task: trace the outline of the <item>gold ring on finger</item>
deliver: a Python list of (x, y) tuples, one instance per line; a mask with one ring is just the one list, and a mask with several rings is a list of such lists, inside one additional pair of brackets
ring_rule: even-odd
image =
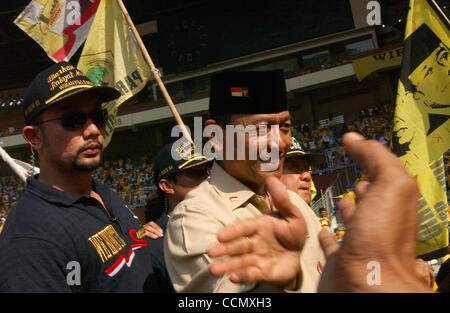
[(251, 238), (247, 236), (245, 238), (247, 239), (253, 249), (253, 242)]

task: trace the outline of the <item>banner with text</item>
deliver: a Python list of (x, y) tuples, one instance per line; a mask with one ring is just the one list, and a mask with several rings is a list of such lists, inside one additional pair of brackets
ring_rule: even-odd
[(117, 111), (119, 105), (140, 91), (146, 84), (151, 74), (151, 70), (149, 66), (146, 62), (132, 34), (122, 12), (114, 0), (102, 0), (85, 44), (77, 66), (95, 85), (106, 85), (114, 87), (120, 91), (121, 95), (118, 99), (104, 104), (104, 107), (108, 109), (109, 116), (106, 129), (105, 142), (105, 147), (109, 144), (114, 130)]

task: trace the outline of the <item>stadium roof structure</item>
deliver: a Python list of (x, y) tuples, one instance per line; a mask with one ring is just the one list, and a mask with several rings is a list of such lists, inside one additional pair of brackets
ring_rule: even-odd
[[(53, 61), (49, 58), (41, 47), (31, 38), (13, 23), (14, 20), (32, 0), (2, 0), (0, 6), (0, 91), (26, 88), (36, 74), (46, 67), (51, 65)], [(201, 7), (211, 2), (207, 0), (166, 0), (162, 1), (152, 0), (143, 1), (139, 0), (123, 0), (135, 24), (138, 25), (151, 21), (158, 20), (163, 16), (176, 16), (183, 13), (186, 10), (195, 11), (197, 7)], [(410, 0), (379, 0), (382, 7), (389, 4), (407, 2)], [(447, 4), (448, 0), (435, 0), (447, 13), (449, 9)], [(71, 58), (70, 62), (76, 63), (83, 47), (80, 47), (75, 55)], [(230, 0), (227, 3), (233, 2), (238, 3), (242, 0)], [(262, 0), (261, 5), (268, 4)], [(316, 2), (320, 4), (320, 0)], [(165, 51), (162, 55), (166, 55)]]

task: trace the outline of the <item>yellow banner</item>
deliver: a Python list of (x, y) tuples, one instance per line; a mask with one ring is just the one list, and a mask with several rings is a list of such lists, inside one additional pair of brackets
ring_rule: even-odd
[(119, 105), (140, 91), (146, 84), (151, 75), (151, 71), (142, 54), (131, 32), (123, 14), (117, 4), (116, 0), (102, 0), (99, 5), (98, 9), (87, 38), (77, 67), (96, 85), (108, 85), (114, 87), (121, 92), (121, 97), (113, 101), (104, 104), (104, 107), (108, 109), (109, 117), (106, 129), (105, 142), (105, 147), (109, 144), (114, 130), (117, 111)]
[(446, 186), (441, 184), (443, 164), (441, 161), (443, 153), (450, 148), (450, 81), (449, 77), (450, 67), (450, 34), (448, 21), (432, 0), (410, 0), (410, 7), (405, 34), (404, 51), (396, 102), (396, 106), (392, 128), (391, 147), (404, 164), (407, 171), (417, 179), (421, 196), (419, 204), (420, 227), (418, 236), (417, 255), (423, 255), (435, 252), (448, 246), (448, 232), (446, 218), (444, 223), (440, 212), (447, 207)]
[(378, 52), (371, 54), (371, 55), (353, 60), (353, 64), (356, 74), (358, 81), (362, 81), (366, 77), (372, 73), (381, 69), (389, 68), (394, 67), (402, 65), (401, 64), (403, 53), (403, 47), (398, 47), (392, 49)]

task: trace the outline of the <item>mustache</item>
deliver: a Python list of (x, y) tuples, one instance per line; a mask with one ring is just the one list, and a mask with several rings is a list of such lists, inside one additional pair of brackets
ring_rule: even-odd
[(88, 148), (89, 146), (93, 144), (98, 145), (99, 149), (102, 150), (103, 150), (103, 144), (101, 142), (100, 143), (96, 137), (95, 139), (91, 139), (86, 142), (83, 146), (78, 149), (78, 153), (80, 153)]

